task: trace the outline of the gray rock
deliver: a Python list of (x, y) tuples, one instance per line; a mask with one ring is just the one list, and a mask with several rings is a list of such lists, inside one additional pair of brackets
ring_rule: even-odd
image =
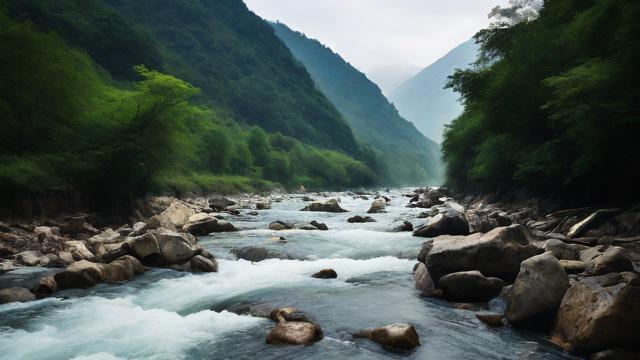
[(218, 272), (218, 263), (214, 259), (210, 259), (205, 257), (201, 255), (197, 255), (190, 260), (190, 266), (193, 271), (202, 272)]
[(320, 223), (315, 220), (314, 220), (310, 222), (310, 224), (319, 230), (326, 231), (328, 230), (328, 226), (324, 223)]
[(440, 278), (439, 284), (439, 288), (443, 291), (445, 299), (452, 301), (463, 302), (485, 302), (499, 295), (505, 283), (500, 278), (487, 278), (478, 271), (466, 271), (448, 274)]
[(386, 206), (387, 202), (384, 198), (380, 197), (379, 197), (375, 199), (374, 200), (370, 208), (367, 212), (368, 213), (378, 213), (383, 212)]
[(330, 199), (325, 202), (314, 202), (308, 205), (301, 210), (302, 211), (326, 212), (333, 212), (337, 213), (344, 212), (348, 211), (340, 207), (336, 199)]
[(18, 287), (14, 287), (12, 288), (8, 288), (0, 290), (0, 304), (4, 304), (14, 302), (25, 302), (32, 301), (36, 299), (35, 295), (27, 289)]
[(247, 246), (242, 248), (232, 249), (232, 253), (239, 259), (242, 259), (253, 262), (259, 262), (264, 260), (273, 258), (282, 259), (292, 259), (292, 257), (287, 254), (283, 252), (279, 252), (262, 247)]
[(434, 237), (442, 235), (465, 235), (469, 234), (469, 225), (465, 216), (463, 213), (456, 211), (447, 211), (445, 212), (441, 212), (435, 216), (427, 219), (427, 222), (423, 225), (414, 230), (413, 236), (428, 237)]
[(410, 350), (421, 345), (416, 329), (412, 324), (400, 323), (395, 323), (383, 327), (367, 330), (357, 334), (353, 337), (358, 337), (367, 338), (387, 348), (405, 350)]

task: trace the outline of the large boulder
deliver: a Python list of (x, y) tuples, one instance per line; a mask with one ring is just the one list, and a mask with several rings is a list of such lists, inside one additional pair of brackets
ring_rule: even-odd
[(428, 218), (426, 223), (414, 230), (413, 236), (428, 237), (434, 237), (442, 235), (465, 235), (469, 234), (469, 225), (465, 216), (462, 212), (451, 210), (441, 212), (430, 218)]
[(128, 239), (127, 243), (133, 255), (144, 263), (157, 263), (161, 262), (162, 254), (158, 245), (155, 235), (151, 232)]
[(102, 266), (103, 281), (112, 282), (120, 282), (127, 281), (133, 278), (137, 275), (144, 273), (145, 269), (139, 260), (134, 257), (129, 255), (125, 255), (109, 263)]
[(274, 345), (309, 345), (322, 339), (322, 333), (317, 325), (309, 322), (299, 322), (283, 322), (279, 323), (271, 330), (266, 339), (266, 343)]
[(32, 292), (35, 294), (37, 298), (42, 298), (50, 295), (54, 293), (58, 290), (58, 286), (53, 276), (51, 275), (40, 278), (34, 287), (33, 286)]
[(462, 302), (485, 302), (499, 295), (504, 285), (503, 279), (495, 278), (487, 278), (478, 271), (466, 271), (464, 272), (451, 273), (440, 278), (439, 286), (447, 300)]
[(214, 257), (208, 258), (201, 255), (197, 255), (190, 260), (190, 265), (191, 271), (196, 272), (218, 272), (218, 264)]
[(497, 277), (509, 282), (516, 278), (522, 261), (543, 251), (529, 242), (530, 235), (525, 227), (521, 225), (513, 225), (508, 227), (497, 228), (485, 234), (478, 233), (467, 236), (440, 236), (425, 242), (417, 260), (426, 265), (426, 270), (436, 285), (441, 277), (448, 274), (458, 272), (476, 270), (489, 277)]
[(204, 213), (198, 213), (190, 217), (188, 223), (183, 226), (183, 230), (195, 236), (204, 236), (212, 233), (237, 231), (234, 225), (227, 221), (218, 219), (212, 215)]
[(434, 292), (436, 290), (435, 285), (424, 263), (423, 262), (419, 262), (414, 272), (414, 277), (415, 285), (416, 289), (420, 290), (423, 295), (427, 296), (431, 296)]
[(615, 348), (624, 348), (636, 351), (640, 350), (640, 342), (638, 342), (638, 324), (640, 324), (640, 283), (637, 274), (626, 274), (610, 273), (605, 275), (587, 278), (574, 283), (566, 293), (559, 310), (556, 323), (554, 338), (564, 346), (577, 351), (597, 351)]
[(31, 301), (36, 299), (36, 296), (27, 289), (18, 287), (14, 287), (12, 288), (7, 288), (0, 290), (0, 304), (15, 302), (26, 302)]
[(94, 263), (86, 260), (82, 260), (74, 263), (67, 267), (65, 270), (54, 275), (55, 282), (56, 282), (59, 289), (84, 288), (93, 286), (100, 282), (104, 281), (103, 264)]
[(199, 253), (201, 249), (197, 244), (195, 237), (189, 234), (183, 233), (179, 233), (165, 229), (158, 229), (153, 232), (165, 264), (180, 264), (188, 261)]
[(182, 202), (177, 200), (173, 200), (170, 204), (164, 211), (156, 216), (157, 220), (159, 223), (160, 227), (166, 228), (171, 230), (175, 230), (180, 229), (189, 222), (189, 218), (194, 215), (194, 211), (188, 206)]
[(621, 247), (614, 246), (608, 248), (602, 253), (594, 258), (588, 263), (587, 270), (591, 275), (603, 275), (612, 272), (616, 272), (633, 271), (634, 269), (628, 250)]
[(292, 257), (285, 253), (272, 250), (262, 247), (248, 246), (246, 247), (232, 249), (231, 251), (238, 259), (242, 259), (253, 262), (259, 262), (264, 260), (273, 258), (282, 259), (292, 259)]
[(44, 259), (44, 255), (38, 251), (30, 251), (26, 251), (19, 253), (15, 255), (15, 262), (22, 265), (29, 266), (45, 266), (44, 262), (49, 262)]
[(87, 260), (91, 261), (95, 260), (95, 255), (89, 250), (84, 242), (77, 240), (72, 241), (68, 241), (64, 242), (63, 246), (63, 250), (71, 253), (74, 260), (78, 261), (83, 260)]
[(363, 337), (380, 344), (385, 347), (394, 349), (407, 350), (411, 350), (420, 345), (419, 336), (415, 328), (412, 324), (400, 323), (395, 323), (383, 327), (367, 330), (355, 335), (355, 337)]
[(308, 205), (301, 210), (302, 211), (326, 212), (333, 212), (335, 213), (346, 212), (348, 211), (342, 208), (338, 203), (337, 199), (330, 199), (325, 202), (314, 202)]
[(107, 229), (98, 234), (93, 236), (89, 238), (88, 242), (94, 249), (100, 246), (100, 245), (109, 244), (120, 242), (124, 240), (119, 232), (115, 231), (111, 228), (107, 228)]
[(505, 316), (510, 322), (517, 322), (528, 318), (532, 316), (555, 310), (559, 307), (566, 292), (569, 287), (569, 279), (567, 274), (557, 259), (550, 253), (545, 253), (530, 258), (522, 262), (519, 273), (514, 284), (506, 296), (507, 304)]
[(384, 198), (380, 197), (379, 197), (375, 199), (374, 200), (370, 208), (367, 212), (368, 213), (378, 213), (383, 212), (387, 204), (387, 202)]
[(223, 197), (213, 197), (207, 200), (210, 208), (215, 211), (222, 211), (231, 206), (236, 205), (236, 202), (230, 199)]

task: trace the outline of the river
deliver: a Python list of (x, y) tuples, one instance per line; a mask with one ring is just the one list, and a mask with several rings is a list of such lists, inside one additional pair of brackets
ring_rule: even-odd
[[(0, 359), (101, 359), (343, 359), (559, 359), (567, 357), (554, 348), (540, 335), (515, 330), (509, 327), (493, 329), (479, 322), (471, 311), (457, 309), (440, 300), (421, 298), (413, 286), (412, 269), (423, 238), (412, 237), (410, 232), (399, 233), (389, 232), (399, 219), (420, 223), (415, 217), (421, 210), (406, 208), (407, 200), (399, 189), (388, 192), (392, 200), (385, 213), (372, 215), (376, 223), (350, 224), (345, 219), (357, 214), (364, 216), (372, 201), (341, 195), (341, 205), (348, 213), (299, 212), (305, 203), (299, 198), (288, 198), (255, 216), (245, 215), (228, 217), (242, 231), (199, 238), (200, 243), (218, 258), (219, 273), (190, 274), (164, 269), (154, 269), (125, 284), (101, 284), (93, 288), (57, 292), (56, 297), (32, 302), (0, 305)], [(235, 313), (250, 306), (278, 307), (293, 306), (312, 314), (322, 327), (325, 338), (314, 345), (287, 347), (267, 345), (264, 340), (274, 323), (266, 319)], [(423, 345), (410, 353), (394, 353), (364, 339), (353, 340), (349, 334), (360, 329), (381, 326), (396, 322), (409, 322), (415, 324)], [(298, 260), (271, 259), (256, 263), (235, 259), (230, 249), (249, 245), (262, 246), (285, 252)], [(268, 224), (276, 220), (304, 223), (313, 220), (326, 223), (330, 231), (293, 230), (277, 232), (268, 230)], [(336, 280), (311, 279), (310, 275), (324, 268), (332, 268), (339, 274)], [(34, 276), (38, 269), (24, 269), (2, 280), (19, 282)], [(286, 244), (275, 240), (278, 236), (286, 236)]]

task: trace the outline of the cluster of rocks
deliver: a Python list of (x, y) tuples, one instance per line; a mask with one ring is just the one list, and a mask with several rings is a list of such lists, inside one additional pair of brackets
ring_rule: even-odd
[(570, 351), (595, 354), (595, 358), (607, 358), (597, 352), (639, 351), (637, 327), (640, 317), (640, 209), (578, 209), (558, 211), (543, 215), (539, 208), (513, 205), (509, 207), (482, 199), (473, 201), (463, 200), (464, 206), (452, 199), (446, 189), (420, 189), (411, 197), (410, 206), (428, 208), (428, 220), (414, 231), (414, 235), (432, 238), (423, 244), (414, 272), (416, 287), (425, 296), (439, 297), (449, 301), (468, 303), (493, 302), (506, 304), (502, 312), (477, 314), (477, 318), (491, 326), (501, 326), (506, 323), (519, 327), (548, 332), (556, 343)]
[(328, 230), (328, 226), (324, 223), (319, 223), (318, 221), (314, 220), (306, 224), (296, 224), (291, 222), (283, 221), (278, 220), (270, 223), (269, 228), (271, 230), (278, 231), (298, 229), (301, 230), (319, 230), (324, 231)]
[(126, 281), (144, 272), (146, 267), (155, 266), (168, 267), (176, 270), (196, 272), (217, 272), (218, 266), (215, 257), (199, 245), (196, 237), (216, 232), (237, 231), (233, 224), (223, 219), (222, 213), (233, 213), (235, 202), (225, 198), (179, 200), (174, 198), (160, 197), (149, 199), (135, 211), (138, 219), (132, 219), (130, 224), (118, 226), (105, 226), (101, 229), (94, 227), (91, 221), (104, 222), (95, 216), (81, 214), (29, 225), (0, 223), (0, 272), (12, 271), (22, 266), (60, 268), (55, 274), (42, 278), (33, 289), (12, 288), (0, 290), (0, 303), (31, 300), (37, 297), (47, 296), (60, 289), (89, 287), (101, 282), (119, 282)]
[(328, 212), (337, 213), (348, 212), (339, 205), (339, 199), (332, 198), (325, 201), (316, 201), (304, 207), (301, 211), (324, 212)]

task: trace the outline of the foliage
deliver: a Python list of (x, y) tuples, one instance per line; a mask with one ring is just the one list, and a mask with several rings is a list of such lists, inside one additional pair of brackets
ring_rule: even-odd
[(554, 196), (577, 202), (590, 202), (606, 200), (637, 200), (638, 193), (635, 186), (640, 178), (640, 170), (634, 165), (640, 153), (640, 93), (637, 88), (640, 83), (640, 26), (637, 21), (640, 14), (640, 2), (629, 0), (547, 0), (539, 18), (510, 27), (491, 27), (475, 35), (483, 51), (474, 69), (457, 71), (450, 79), (450, 85), (461, 94), (465, 104), (465, 113), (448, 127), (443, 145), (450, 185), (467, 190), (486, 191), (522, 189), (545, 196)]

